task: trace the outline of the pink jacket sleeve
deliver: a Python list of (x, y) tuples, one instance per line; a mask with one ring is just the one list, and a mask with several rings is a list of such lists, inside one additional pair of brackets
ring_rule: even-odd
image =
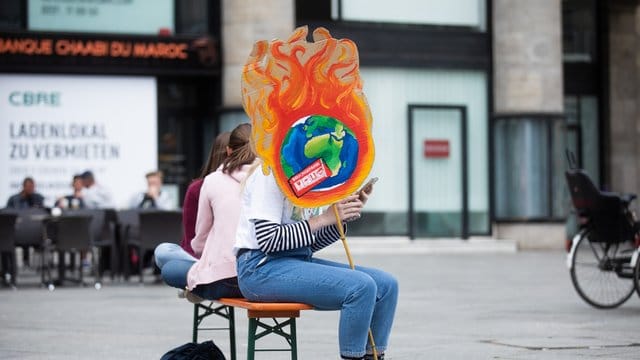
[(207, 238), (213, 224), (213, 212), (210, 203), (210, 198), (211, 192), (209, 188), (210, 184), (205, 177), (200, 193), (198, 204), (197, 216), (195, 230), (195, 236), (191, 241), (191, 245), (196, 255), (200, 255), (204, 249)]

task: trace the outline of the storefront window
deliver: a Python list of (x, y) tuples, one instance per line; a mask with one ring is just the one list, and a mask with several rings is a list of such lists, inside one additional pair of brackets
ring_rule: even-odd
[(210, 89), (206, 86), (201, 86), (191, 83), (174, 79), (162, 78), (158, 81), (158, 168), (163, 171), (165, 183), (177, 186), (179, 190), (179, 194), (183, 195), (192, 179), (196, 177), (199, 173), (205, 158), (202, 154), (201, 150), (203, 146), (201, 141), (203, 112), (199, 105), (200, 100)]
[(250, 120), (242, 108), (236, 108), (234, 109), (223, 109), (218, 115), (218, 119), (217, 123), (214, 121), (205, 121), (203, 129), (203, 158), (206, 159), (217, 135), (222, 132), (231, 131), (238, 125), (251, 122)]
[(413, 0), (380, 1), (360, 0), (333, 0), (331, 8), (332, 12), (332, 18), (336, 20), (359, 21), (410, 24), (469, 27), (484, 31), (486, 27), (486, 0), (437, 0), (433, 1)]
[[(566, 148), (575, 154), (578, 166), (586, 172), (596, 186), (600, 185), (599, 137), (598, 108), (596, 96), (587, 96), (565, 95), (566, 135)], [(558, 197), (564, 206), (564, 214), (568, 214), (572, 209), (568, 189), (565, 188), (565, 191)], [(573, 217), (569, 216), (567, 225), (571, 232), (576, 230)]]
[(250, 121), (244, 110), (240, 109), (233, 110), (228, 110), (224, 111), (220, 114), (219, 127), (220, 132), (227, 131), (231, 131), (237, 126), (243, 123), (249, 123)]
[(563, 57), (565, 62), (596, 62), (596, 0), (562, 0), (562, 7), (563, 45)]
[(181, 34), (192, 34), (197, 35), (209, 33), (209, 7), (213, 8), (217, 1), (199, 0), (183, 0), (175, 2), (176, 6), (176, 33)]
[(565, 184), (563, 179), (566, 162), (563, 154), (565, 147), (565, 127), (561, 118), (546, 116), (537, 116), (533, 117), (508, 117), (496, 119), (494, 125), (494, 145), (495, 215), (498, 220), (533, 220), (558, 219), (566, 215), (566, 209), (562, 200)]
[(27, 1), (28, 23), (29, 30), (44, 31), (53, 31), (103, 33), (150, 34), (174, 33), (174, 0), (34, 0)]
[(576, 143), (568, 148), (576, 154), (580, 167), (584, 169), (596, 185), (600, 183), (599, 168), (600, 170), (599, 157), (598, 105), (596, 96), (585, 96), (565, 95), (565, 110), (569, 132), (568, 136), (571, 136)]
[(19, 30), (24, 28), (24, 20), (23, 9), (22, 5), (20, 1), (0, 1), (0, 29), (5, 30)]
[(219, 1), (194, 0), (48, 0), (6, 1), (0, 5), (0, 28), (15, 29), (26, 29), (23, 19), (27, 19), (28, 30), (37, 31), (52, 31), (90, 33), (105, 33), (155, 35), (187, 34), (198, 35), (210, 33), (209, 9), (219, 6)]

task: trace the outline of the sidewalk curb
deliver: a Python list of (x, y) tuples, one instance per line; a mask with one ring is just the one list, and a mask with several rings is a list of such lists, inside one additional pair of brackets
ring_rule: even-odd
[[(467, 240), (456, 238), (417, 239), (411, 240), (406, 237), (347, 237), (347, 242), (351, 252), (354, 254), (391, 254), (404, 255), (427, 254), (452, 254), (475, 253), (516, 253), (518, 250), (516, 241), (512, 240), (498, 240), (491, 238), (471, 238)], [(344, 251), (342, 244), (335, 244), (323, 250), (320, 253), (327, 254), (342, 254)]]

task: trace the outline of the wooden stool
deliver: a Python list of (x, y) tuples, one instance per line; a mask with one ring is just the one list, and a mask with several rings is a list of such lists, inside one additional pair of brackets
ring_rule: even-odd
[[(252, 302), (242, 298), (222, 298), (215, 301), (221, 305), (216, 307), (213, 303), (208, 306), (196, 304), (194, 311), (194, 327), (193, 334), (194, 342), (197, 342), (197, 330), (229, 330), (231, 350), (231, 360), (236, 360), (235, 347), (235, 327), (234, 308), (242, 308), (247, 310), (249, 318), (247, 360), (255, 360), (255, 352), (262, 351), (291, 351), (291, 360), (297, 360), (296, 318), (300, 317), (300, 310), (313, 310), (311, 305), (296, 303), (274, 303)], [(256, 340), (273, 333), (282, 337), (289, 344), (289, 348), (283, 349), (256, 349), (255, 344)], [(198, 328), (203, 318), (212, 314), (215, 314), (229, 320), (229, 328)], [(274, 324), (263, 322), (264, 318), (270, 318)], [(280, 323), (277, 318), (288, 318)], [(203, 314), (198, 313), (201, 308), (205, 309)], [(258, 333), (258, 327), (264, 330)]]

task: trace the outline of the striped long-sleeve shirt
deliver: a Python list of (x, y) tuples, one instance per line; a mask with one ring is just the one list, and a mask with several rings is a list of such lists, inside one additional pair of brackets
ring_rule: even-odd
[(265, 220), (255, 220), (254, 223), (256, 236), (259, 247), (264, 253), (268, 253), (295, 249), (301, 247), (310, 246), (314, 252), (320, 250), (338, 240), (340, 236), (337, 226), (333, 225), (324, 227), (312, 234), (308, 221), (303, 221), (287, 224), (280, 224)]

